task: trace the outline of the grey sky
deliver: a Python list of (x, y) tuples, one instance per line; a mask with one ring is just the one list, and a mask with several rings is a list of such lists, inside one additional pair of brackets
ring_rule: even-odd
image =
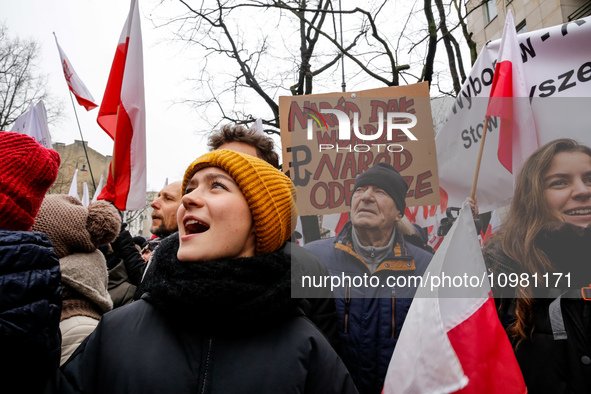
[[(49, 126), (53, 142), (71, 143), (80, 137), (66, 82), (64, 78), (56, 45), (52, 32), (56, 33), (60, 44), (79, 76), (86, 85), (98, 105), (102, 99), (119, 36), (129, 9), (129, 1), (113, 0), (92, 1), (88, 0), (5, 0), (0, 3), (0, 20), (5, 22), (12, 36), (17, 35), (22, 38), (32, 38), (42, 46), (39, 67), (41, 72), (48, 75), (48, 90), (56, 97), (63, 102), (65, 117), (59, 124)], [(178, 48), (161, 42), (167, 33), (165, 28), (155, 29), (147, 18), (158, 0), (140, 0), (140, 7), (144, 52), (144, 63), (147, 121), (148, 190), (159, 190), (168, 176), (171, 181), (181, 178), (185, 168), (199, 155), (206, 152), (206, 140), (195, 132), (200, 129), (197, 116), (182, 105), (171, 105), (172, 101), (183, 95), (186, 84), (184, 80), (189, 72), (190, 64), (183, 61), (183, 55)], [(96, 122), (98, 108), (88, 112), (76, 103), (76, 108), (85, 140), (89, 141), (89, 146), (105, 155), (112, 154), (113, 142)]]

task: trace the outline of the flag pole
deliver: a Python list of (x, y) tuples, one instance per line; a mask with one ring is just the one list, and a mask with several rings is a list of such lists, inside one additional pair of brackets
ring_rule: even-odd
[[(96, 193), (96, 185), (88, 156), (86, 146), (82, 133), (81, 128), (77, 114), (76, 107), (72, 95), (72, 91), (70, 86), (69, 77), (65, 76), (68, 83), (70, 96), (74, 111), (78, 127), (82, 141), (84, 151), (86, 159), (88, 164), (92, 182), (94, 188)], [(55, 38), (58, 49), (60, 53), (60, 58), (62, 55), (61, 49), (60, 47), (55, 32), (52, 32)]]
[(479, 172), (482, 157), (483, 153), (484, 145), (487, 133), (489, 118), (490, 117), (486, 117), (483, 129), (483, 134), (481, 140), (479, 152), (475, 172), (473, 184), (470, 197), (473, 201), (475, 199), (476, 187), (478, 182)]
[[(344, 63), (345, 57), (344, 59), (344, 54), (341, 50), (341, 58), (342, 78), (342, 92), (346, 92), (345, 71), (345, 67)], [(339, 8), (340, 28), (340, 34), (341, 48), (343, 48), (343, 36), (342, 21), (341, 4), (341, 0), (339, 0)]]
[(71, 100), (73, 106), (76, 119), (81, 137), (82, 141), (83, 147), (87, 161), (89, 168), (90, 173), (93, 186), (96, 192), (96, 185), (94, 179), (93, 174), (87, 152), (86, 145), (84, 140), (79, 122), (75, 105), (73, 100), (72, 93), (69, 89), (69, 91)]

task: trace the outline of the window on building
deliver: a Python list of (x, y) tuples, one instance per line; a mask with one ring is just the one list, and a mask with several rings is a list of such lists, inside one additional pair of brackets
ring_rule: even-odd
[(526, 21), (525, 19), (517, 25), (516, 28), (517, 33), (523, 33), (527, 32), (527, 28)]
[(497, 15), (498, 14), (497, 9), (496, 0), (489, 0), (484, 4), (485, 14), (485, 20), (486, 24), (490, 23)]

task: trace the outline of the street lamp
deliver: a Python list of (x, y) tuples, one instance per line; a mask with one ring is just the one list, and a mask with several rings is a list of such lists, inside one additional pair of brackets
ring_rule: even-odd
[[(79, 156), (76, 161), (76, 165), (75, 167), (77, 170), (80, 163), (81, 167), (80, 171), (85, 174), (89, 171), (90, 171), (90, 175), (94, 189), (96, 190), (96, 186), (93, 175), (91, 166), (88, 160), (87, 156), (83, 155), (84, 156)], [(88, 171), (86, 167), (86, 166), (88, 165)]]
[[(74, 168), (78, 169), (78, 165), (81, 164), (81, 167), (80, 172), (85, 173), (88, 171), (86, 167), (86, 163), (87, 163), (85, 156), (80, 156), (79, 158), (78, 156), (76, 163), (76, 167)], [(80, 160), (81, 159), (83, 160)]]

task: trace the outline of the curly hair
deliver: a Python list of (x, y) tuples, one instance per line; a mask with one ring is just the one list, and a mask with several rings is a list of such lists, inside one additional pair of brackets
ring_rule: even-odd
[(208, 145), (211, 150), (216, 150), (222, 145), (227, 143), (236, 142), (246, 143), (256, 149), (258, 157), (280, 170), (278, 154), (274, 150), (274, 142), (270, 137), (260, 134), (248, 129), (241, 125), (232, 125), (228, 124), (223, 126), (218, 130), (213, 131), (208, 140)]

